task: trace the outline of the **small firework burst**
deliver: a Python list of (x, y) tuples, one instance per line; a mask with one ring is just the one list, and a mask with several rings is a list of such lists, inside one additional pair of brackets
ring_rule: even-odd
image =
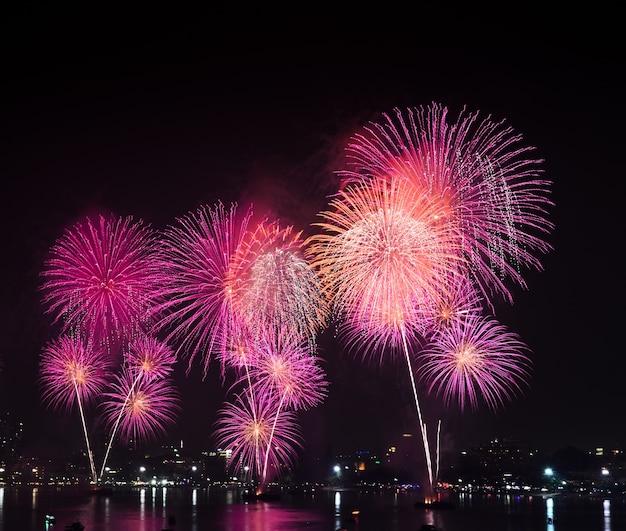
[(153, 439), (166, 432), (166, 428), (174, 423), (180, 408), (180, 397), (176, 388), (169, 379), (137, 379), (133, 371), (126, 369), (116, 376), (110, 391), (103, 394), (105, 399), (102, 403), (103, 415), (107, 425), (116, 426), (119, 422), (119, 434), (121, 438), (142, 443)]
[(214, 434), (217, 447), (233, 450), (230, 467), (243, 470), (245, 466), (254, 473), (257, 479), (264, 483), (269, 479), (269, 475), (279, 476), (283, 467), (291, 466), (295, 463), (297, 450), (302, 447), (302, 439), (294, 411), (279, 410), (279, 405), (273, 394), (251, 394), (249, 390), (237, 396), (233, 403), (226, 403), (219, 411)]
[(112, 367), (109, 357), (105, 356), (99, 347), (86, 347), (83, 341), (69, 336), (63, 336), (58, 339), (48, 342), (41, 355), (39, 379), (43, 389), (42, 394), (43, 401), (55, 409), (71, 410), (75, 405), (86, 405), (94, 401), (105, 390), (111, 375)]
[(428, 383), (430, 390), (442, 396), (447, 405), (456, 399), (460, 408), (464, 409), (468, 405), (473, 409), (477, 409), (480, 402), (484, 401), (490, 409), (496, 410), (514, 397), (527, 382), (530, 374), (531, 361), (527, 354), (528, 348), (517, 335), (492, 318), (476, 315), (470, 315), (465, 318), (442, 330), (433, 338), (433, 343), (420, 354), (421, 362), (418, 371), (420, 379)]
[(149, 380), (165, 378), (171, 374), (175, 363), (177, 359), (174, 350), (167, 344), (153, 337), (147, 336), (140, 337), (132, 341), (125, 356), (126, 365), (137, 375)]

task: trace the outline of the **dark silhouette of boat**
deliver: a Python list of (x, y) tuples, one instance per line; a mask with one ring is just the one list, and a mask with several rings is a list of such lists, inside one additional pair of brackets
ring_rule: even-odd
[(454, 509), (454, 504), (450, 502), (445, 501), (441, 501), (435, 500), (437, 501), (418, 501), (414, 503), (415, 508), (420, 508), (436, 510), (450, 510)]
[(100, 486), (92, 486), (90, 489), (90, 493), (91, 495), (100, 496), (112, 496), (113, 494), (113, 489), (112, 487)]
[(80, 521), (77, 521), (72, 523), (65, 526), (65, 531), (84, 531), (85, 527), (84, 526)]
[(276, 501), (280, 500), (281, 496), (280, 492), (270, 491), (265, 492), (244, 492), (242, 495), (242, 499), (245, 501)]

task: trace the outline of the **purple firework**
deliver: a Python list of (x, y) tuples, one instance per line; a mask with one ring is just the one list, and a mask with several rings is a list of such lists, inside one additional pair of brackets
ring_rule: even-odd
[[(99, 478), (102, 479), (111, 447), (120, 423), (128, 413), (128, 407), (133, 398), (133, 394), (142, 379), (147, 384), (155, 380), (162, 380), (170, 376), (173, 370), (173, 366), (176, 361), (176, 356), (172, 348), (165, 343), (151, 337), (139, 337), (130, 343), (128, 351), (125, 355), (125, 363), (126, 377), (135, 379), (128, 388), (128, 393), (124, 402), (120, 404), (117, 418), (112, 428), (106, 453), (103, 461)], [(108, 415), (113, 415), (112, 404), (108, 410)]]
[(521, 271), (525, 267), (541, 270), (541, 265), (534, 253), (546, 253), (552, 249), (543, 239), (554, 227), (545, 214), (552, 203), (549, 198), (550, 182), (540, 178), (542, 160), (526, 157), (534, 148), (521, 145), (521, 136), (501, 122), (494, 122), (488, 117), (479, 121), (479, 113), (467, 114), (464, 109), (453, 123), (448, 122), (448, 109), (438, 104), (424, 108), (395, 109), (395, 115), (384, 114), (380, 123), (373, 123), (360, 134), (355, 135), (347, 151), (354, 169), (342, 171), (343, 179), (349, 180), (404, 178), (439, 208), (439, 218), (458, 234), (468, 267), (467, 272), (479, 285), (488, 303), (492, 292), (498, 293), (511, 302), (513, 297), (503, 280), (508, 277), (522, 287), (526, 287)]
[(104, 418), (107, 425), (114, 427), (119, 421), (119, 436), (125, 440), (134, 440), (140, 443), (156, 438), (160, 434), (165, 433), (167, 427), (173, 424), (180, 409), (180, 397), (177, 390), (169, 379), (137, 379), (134, 372), (126, 368), (121, 375), (117, 376), (111, 391), (104, 393), (105, 400), (102, 404)]
[(154, 232), (140, 221), (133, 221), (132, 217), (121, 218), (101, 215), (94, 219), (88, 218), (67, 230), (51, 249), (42, 274), (45, 280), (42, 286), (44, 294), (43, 302), (48, 312), (55, 315), (55, 322), (63, 320), (63, 331), (84, 337), (106, 346), (107, 353), (134, 336), (150, 328), (149, 314), (157, 296), (160, 277), (156, 262), (157, 242)]
[(421, 363), (418, 369), (419, 378), (428, 383), (429, 389), (442, 396), (447, 404), (456, 399), (460, 408), (464, 409), (467, 403), (475, 410), (482, 399), (490, 409), (496, 410), (515, 395), (527, 381), (530, 375), (531, 361), (525, 353), (529, 349), (517, 336), (493, 318), (476, 315), (468, 315), (465, 319), (456, 321), (438, 333), (431, 344), (420, 355)]

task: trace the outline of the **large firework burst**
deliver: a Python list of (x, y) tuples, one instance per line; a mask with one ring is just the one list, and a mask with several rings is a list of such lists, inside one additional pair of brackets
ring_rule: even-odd
[(338, 193), (330, 202), (331, 210), (320, 213), (325, 221), (317, 224), (325, 232), (309, 237), (307, 251), (313, 267), (319, 272), (324, 296), (332, 301), (335, 315), (344, 322), (350, 340), (371, 347), (368, 351), (384, 352), (386, 346), (402, 347), (403, 336), (419, 336), (423, 328), (420, 319), (448, 289), (447, 282), (460, 267), (462, 260), (457, 250), (458, 243), (454, 234), (439, 223), (437, 212), (429, 201), (412, 187), (401, 181), (372, 180), (367, 182), (354, 183)]
[(399, 351), (404, 354), (412, 387), (427, 464), (431, 490), (433, 486), (433, 474), (428, 439), (414, 379), (409, 344), (420, 340), (423, 329), (421, 318), (425, 311), (430, 311), (449, 289), (447, 282), (462, 265), (455, 232), (441, 224), (438, 206), (404, 180), (372, 179), (368, 181), (351, 183), (331, 200), (332, 210), (320, 213), (326, 221), (318, 224), (325, 232), (312, 236), (308, 242), (312, 265), (319, 271), (325, 295), (333, 301), (335, 313), (342, 322), (340, 329), (349, 344), (365, 347), (364, 353), (379, 351), (381, 363), (389, 353)]
[(44, 295), (43, 302), (48, 312), (54, 314), (55, 320), (63, 322), (63, 332), (82, 337), (105, 346), (108, 353), (131, 338), (146, 331), (151, 325), (149, 315), (157, 296), (160, 276), (156, 261), (157, 243), (154, 231), (141, 221), (133, 221), (132, 217), (100, 216), (94, 219), (88, 218), (67, 230), (51, 249), (42, 275), (45, 279), (42, 288)]
[(511, 291), (505, 282), (507, 278), (525, 288), (523, 268), (543, 268), (536, 255), (548, 252), (552, 248), (543, 238), (554, 228), (546, 213), (552, 203), (549, 198), (550, 182), (541, 178), (541, 159), (527, 157), (534, 148), (522, 144), (522, 137), (511, 128), (489, 118), (479, 119), (479, 113), (468, 114), (464, 109), (455, 121), (448, 122), (448, 109), (437, 103), (424, 108), (395, 109), (395, 114), (383, 114), (380, 122), (370, 124), (363, 132), (354, 136), (347, 153), (353, 167), (340, 172), (346, 181), (360, 181), (364, 179), (405, 179), (437, 206), (441, 220), (460, 236), (461, 249), (466, 259), (467, 273), (480, 287), (486, 302), (490, 303), (492, 294), (499, 294), (512, 303)]
[(238, 216), (237, 205), (232, 204), (228, 211), (221, 202), (212, 207), (202, 206), (197, 211), (179, 219), (177, 226), (170, 226), (164, 231), (165, 245), (161, 265), (167, 281), (158, 310), (159, 318), (157, 329), (167, 331), (166, 341), (178, 343), (178, 351), (183, 352), (188, 356), (188, 372), (197, 356), (201, 357), (205, 377), (213, 354), (232, 352), (240, 340), (239, 325), (236, 321), (233, 306), (233, 291), (237, 288), (232, 279), (232, 260), (244, 237), (252, 212), (250, 208), (243, 216)]

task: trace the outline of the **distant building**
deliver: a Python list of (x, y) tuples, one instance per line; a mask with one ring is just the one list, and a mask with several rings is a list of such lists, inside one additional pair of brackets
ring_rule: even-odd
[(22, 422), (16, 419), (7, 412), (4, 416), (0, 417), (0, 463), (7, 465), (16, 461), (19, 457), (21, 451), (24, 427)]

